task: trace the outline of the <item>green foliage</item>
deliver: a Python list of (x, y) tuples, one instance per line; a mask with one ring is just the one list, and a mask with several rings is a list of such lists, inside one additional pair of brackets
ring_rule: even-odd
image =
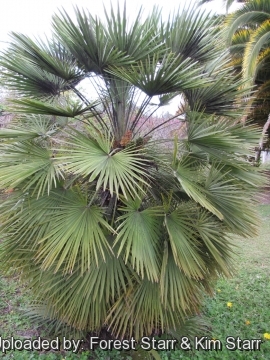
[[(269, 263), (269, 226), (270, 205), (263, 205), (259, 207), (262, 223), (259, 236), (254, 239), (246, 239), (235, 237), (235, 242), (238, 262), (236, 275), (231, 279), (219, 279), (215, 287), (213, 297), (204, 297), (201, 318), (203, 313), (209, 323), (206, 328), (201, 328), (201, 334), (210, 338), (220, 339), (225, 344), (226, 336), (231, 336), (249, 339), (255, 338), (262, 339), (264, 333), (269, 333), (269, 322), (270, 318), (269, 305), (270, 292), (269, 281), (270, 268)], [(12, 335), (19, 338), (18, 334), (36, 334), (36, 325), (26, 322), (22, 311), (30, 300), (28, 292), (25, 288), (20, 290), (19, 279), (10, 277), (6, 279), (1, 276), (1, 291), (2, 295), (0, 305), (0, 321), (3, 337), (7, 338)], [(94, 360), (121, 359), (130, 360), (130, 356), (134, 359), (146, 359), (146, 353), (125, 351), (106, 351), (98, 349), (94, 352), (84, 351), (79, 354), (52, 352), (43, 353), (24, 351), (9, 351), (1, 358), (6, 359), (36, 359), (40, 358), (53, 359), (81, 359)], [(235, 359), (242, 358), (247, 360), (267, 358), (269, 352), (270, 340), (265, 340), (261, 347), (261, 351), (248, 351), (238, 352), (226, 350), (224, 345), (222, 351), (182, 351), (178, 349), (171, 351), (159, 351), (158, 354), (162, 360), (195, 359)], [(192, 328), (189, 331), (191, 337), (199, 334), (194, 326), (194, 322), (190, 318), (190, 323), (185, 325)], [(179, 334), (172, 331), (169, 335), (179, 338), (187, 334), (187, 329), (181, 327)], [(49, 339), (48, 330), (42, 330), (43, 338)], [(227, 302), (232, 302), (232, 307), (228, 309)]]
[[(15, 103), (16, 122), (0, 133), (0, 187), (10, 195), (0, 205), (1, 238), (0, 255), (1, 268), (6, 272), (13, 266), (32, 290), (35, 299), (32, 310), (42, 316), (44, 323), (97, 334), (105, 329), (118, 339), (171, 333), (175, 336), (185, 329), (189, 333), (192, 326), (189, 318), (199, 311), (204, 293), (212, 291), (214, 279), (221, 275), (231, 275), (233, 235), (239, 234), (247, 237), (256, 234), (258, 220), (254, 206), (256, 190), (263, 180), (259, 172), (247, 159), (261, 135), (256, 127), (243, 125), (239, 120), (245, 108), (239, 97), (245, 95), (245, 89), (238, 91), (242, 84), (227, 65), (230, 60), (217, 40), (217, 20), (192, 8), (164, 22), (157, 10), (142, 21), (141, 12), (132, 24), (127, 25), (126, 9), (108, 12), (104, 23), (85, 11), (75, 10), (76, 23), (64, 11), (53, 18), (54, 36), (46, 42), (32, 40), (20, 34), (13, 34), (10, 46), (2, 56), (1, 64), (5, 69), (2, 75), (8, 87), (16, 90), (20, 97)], [(186, 133), (184, 137), (152, 139), (156, 126), (146, 127), (151, 115), (166, 102), (178, 95), (185, 99), (185, 117)], [(81, 79), (89, 79), (96, 92), (96, 99), (76, 87)], [(78, 101), (68, 101), (71, 91)], [(158, 104), (152, 103), (155, 95), (161, 100)]]
[[(23, 312), (26, 310), (27, 304), (30, 300), (31, 295), (29, 291), (24, 287), (19, 288), (19, 276), (13, 277), (10, 276), (4, 277), (1, 276), (0, 281), (0, 324), (1, 334), (2, 338), (7, 338), (16, 331), (27, 331), (31, 326), (34, 327), (34, 324), (30, 324), (30, 320), (23, 316)], [(32, 332), (35, 333), (35, 330)]]
[(229, 15), (225, 21), (225, 25), (227, 29), (227, 41), (230, 47), (230, 51), (233, 57), (232, 63), (245, 81), (246, 86), (254, 85), (255, 93), (252, 94), (249, 105), (252, 106), (249, 117), (261, 125), (265, 125), (270, 109), (269, 83), (270, 77), (269, 69), (270, 39), (270, 29), (269, 25), (270, 17), (270, 5), (268, 0), (249, 0), (237, 11)]

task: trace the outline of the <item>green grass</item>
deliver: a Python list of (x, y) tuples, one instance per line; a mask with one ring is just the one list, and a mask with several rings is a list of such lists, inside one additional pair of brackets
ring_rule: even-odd
[(0, 277), (0, 334), (3, 338), (7, 338), (13, 335), (24, 336), (33, 336), (37, 335), (37, 331), (32, 326), (27, 318), (23, 314), (26, 304), (28, 304), (30, 300), (30, 295), (28, 291), (19, 283), (19, 277), (8, 276), (6, 277)]
[[(233, 360), (243, 359), (248, 360), (264, 359), (268, 360), (270, 356), (270, 340), (263, 339), (263, 333), (270, 333), (270, 235), (270, 205), (261, 205), (259, 209), (262, 220), (261, 231), (257, 238), (245, 239), (235, 238), (236, 252), (236, 275), (231, 279), (220, 279), (217, 284), (215, 294), (212, 298), (206, 297), (202, 312), (211, 323), (210, 333), (204, 335), (211, 339), (219, 339), (223, 346), (222, 351), (197, 351), (193, 350), (187, 351), (180, 350), (159, 352), (162, 360), (177, 360), (181, 359), (208, 360), (216, 359)], [(40, 335), (46, 338), (46, 331), (38, 329), (38, 324), (34, 325), (22, 314), (30, 300), (30, 293), (19, 284), (19, 278), (11, 277), (0, 277), (0, 336), (7, 339), (11, 336), (18, 338), (25, 338)], [(86, 353), (77, 355), (69, 353), (50, 353), (42, 354), (25, 352), (9, 352), (5, 355), (2, 355), (3, 359), (52, 359), (94, 359), (102, 360), (121, 359), (121, 353), (116, 351), (109, 353), (104, 352)], [(225, 348), (227, 336), (243, 339), (258, 339), (264, 340), (260, 351), (231, 351)], [(232, 303), (232, 307), (227, 306), (228, 302)], [(122, 359), (128, 358), (122, 354)], [(190, 338), (192, 346), (194, 341)]]

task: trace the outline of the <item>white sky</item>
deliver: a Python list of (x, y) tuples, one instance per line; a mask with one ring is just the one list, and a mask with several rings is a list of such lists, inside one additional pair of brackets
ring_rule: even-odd
[[(104, 3), (106, 9), (109, 9), (111, 3), (117, 7), (118, 0), (32, 0), (1, 0), (1, 7), (0, 32), (0, 48), (4, 47), (4, 42), (9, 40), (8, 33), (12, 31), (19, 32), (29, 35), (37, 35), (50, 34), (50, 26), (52, 15), (58, 11), (62, 6), (69, 14), (73, 14), (73, 4), (76, 4), (79, 8), (83, 7), (90, 10), (91, 13), (98, 14), (102, 17)], [(164, 16), (166, 16), (175, 9), (188, 5), (197, 0), (138, 0), (126, 0), (127, 10), (131, 18), (142, 4), (146, 14), (149, 13), (155, 4), (163, 9)], [(215, 0), (206, 6), (207, 8), (213, 11), (221, 13), (224, 8), (222, 0)], [(123, 4), (124, 0), (120, 0), (119, 3)]]

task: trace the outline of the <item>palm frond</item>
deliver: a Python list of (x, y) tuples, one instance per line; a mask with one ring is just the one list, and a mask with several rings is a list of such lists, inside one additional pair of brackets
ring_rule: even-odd
[[(147, 333), (148, 334), (152, 333), (153, 329), (164, 331), (171, 323), (173, 327), (178, 322), (177, 318), (180, 317), (169, 306), (165, 309), (160, 300), (159, 285), (144, 279), (138, 283), (134, 283), (133, 287), (119, 298), (116, 301), (110, 311), (106, 320), (110, 325), (109, 329), (119, 337), (123, 336), (125, 334), (129, 337), (134, 336), (136, 340), (138, 340)], [(125, 311), (127, 305), (130, 311)]]
[[(203, 114), (192, 112), (188, 112), (187, 116), (188, 122), (187, 139), (188, 143), (198, 147), (200, 151), (211, 152), (217, 152), (224, 154), (225, 151), (227, 154), (231, 153), (246, 154), (247, 150), (252, 146), (251, 143), (255, 145), (259, 135), (259, 129), (252, 126), (249, 127), (250, 131), (247, 134), (241, 123), (233, 123), (229, 120), (221, 120), (217, 121), (214, 117), (208, 117)], [(243, 137), (249, 135), (249, 139), (243, 138)]]
[[(250, 40), (247, 45), (243, 59), (243, 76), (245, 79), (249, 79), (253, 82), (256, 77), (257, 73), (259, 69), (258, 64), (258, 57), (260, 53), (265, 47), (270, 45), (270, 13), (269, 15), (269, 19), (260, 24), (258, 29), (252, 33)], [(262, 61), (262, 59), (259, 60)]]
[[(190, 60), (189, 58), (185, 59), (176, 56), (172, 53), (164, 56), (160, 53), (156, 53), (153, 57), (147, 59), (143, 63), (142, 61), (136, 66), (131, 65), (129, 69), (119, 67), (115, 68), (111, 67), (108, 72), (120, 77), (124, 80), (129, 82), (147, 94), (148, 96), (161, 95), (171, 92), (181, 92), (201, 86), (204, 86), (207, 81), (201, 74), (201, 69), (197, 66), (196, 62)], [(187, 73), (192, 74), (192, 82), (191, 78), (186, 76)], [(159, 60), (162, 56), (162, 61)]]
[(187, 8), (178, 12), (168, 20), (168, 22), (161, 25), (161, 35), (164, 42), (172, 51), (174, 53), (185, 58), (190, 58), (201, 64), (212, 60), (218, 56), (218, 51), (217, 47), (219, 32), (217, 31), (220, 20), (207, 15), (205, 11), (198, 9), (196, 5), (191, 5)]
[(63, 79), (67, 82), (70, 82), (74, 84), (80, 81), (84, 75), (82, 71), (78, 67), (75, 59), (62, 44), (54, 39), (46, 42), (39, 40), (34, 41), (28, 36), (21, 34), (12, 32), (11, 35), (12, 40), (8, 52), (14, 52), (23, 59), (28, 61), (32, 66), (41, 68), (45, 71)]
[(38, 197), (46, 191), (48, 195), (52, 188), (56, 186), (59, 180), (63, 178), (63, 174), (61, 170), (55, 162), (52, 150), (43, 147), (37, 143), (29, 141), (2, 145), (2, 153), (0, 163), (1, 172), (0, 177), (0, 186), (3, 187), (13, 188), (20, 187), (24, 191), (29, 190), (34, 195), (35, 193)]
[(224, 222), (230, 229), (232, 233), (241, 234), (244, 236), (256, 235), (256, 222), (259, 220), (256, 216), (256, 211), (250, 206), (248, 206), (250, 200), (244, 200), (245, 198), (246, 188), (238, 185), (233, 176), (232, 177), (224, 172), (218, 167), (213, 166), (209, 173), (206, 185), (211, 203), (213, 203), (218, 210), (222, 212), (224, 218)]
[(178, 181), (182, 191), (188, 195), (192, 199), (208, 210), (222, 220), (223, 216), (221, 212), (212, 204), (207, 195), (207, 192), (204, 187), (200, 180), (200, 171), (199, 173), (200, 166), (196, 168), (193, 168), (194, 159), (190, 156), (182, 156), (180, 160), (176, 162), (177, 163), (173, 166), (174, 172), (174, 176)]
[(148, 279), (157, 282), (159, 278), (158, 261), (158, 256), (160, 249), (160, 235), (162, 231), (163, 214), (161, 208), (153, 208), (149, 207), (145, 209), (140, 210), (142, 200), (138, 198), (132, 200), (124, 201), (125, 207), (118, 209), (125, 214), (117, 218), (120, 223), (116, 230), (118, 234), (115, 243), (119, 245), (118, 255), (123, 256), (126, 262), (129, 261), (138, 274), (143, 278), (145, 273)]
[(238, 28), (242, 27), (247, 24), (257, 24), (269, 19), (270, 15), (270, 5), (268, 0), (253, 0), (247, 2), (238, 10), (227, 17), (226, 23), (228, 27), (228, 31), (226, 34), (227, 39), (230, 43), (234, 33), (236, 32)]
[(132, 58), (116, 47), (112, 44), (106, 35), (106, 29), (102, 23), (97, 19), (93, 18), (90, 14), (76, 8), (75, 12), (77, 20), (77, 24), (74, 23), (67, 13), (63, 9), (60, 15), (55, 15), (53, 21), (53, 26), (60, 41), (64, 43), (67, 48), (78, 61), (79, 66), (83, 68), (85, 72), (94, 72), (95, 74), (99, 74), (103, 73), (103, 69), (116, 63), (123, 65), (129, 64), (132, 62)]
[(117, 12), (111, 6), (110, 12), (104, 8), (106, 19), (106, 24), (104, 24), (107, 36), (111, 43), (118, 49), (129, 56), (136, 61), (138, 61), (157, 51), (164, 45), (159, 43), (159, 39), (155, 31), (161, 19), (161, 12), (155, 7), (146, 20), (142, 20), (142, 8), (140, 8), (134, 20), (130, 24), (130, 20), (127, 15), (126, 3), (124, 3), (122, 11), (118, 3)]
[(37, 137), (40, 135), (36, 132), (24, 131), (20, 129), (16, 130), (17, 129), (1, 129), (0, 132), (0, 138), (3, 139), (10, 139), (8, 140), (14, 139), (14, 141), (20, 140), (21, 141), (32, 139)]
[(15, 99), (11, 102), (17, 105), (12, 108), (17, 113), (37, 114), (50, 115), (56, 116), (69, 117), (73, 118), (79, 115), (83, 114), (88, 111), (90, 111), (98, 105), (98, 103), (94, 102), (85, 107), (83, 104), (78, 102), (72, 105), (63, 106), (59, 106), (33, 99), (22, 99)]
[(20, 93), (32, 97), (47, 97), (56, 96), (63, 92), (74, 88), (82, 79), (84, 75), (78, 67), (77, 62), (73, 56), (59, 43), (55, 40), (44, 42), (40, 40), (33, 41), (28, 37), (24, 35), (16, 33), (12, 33), (12, 41), (9, 48), (3, 52), (0, 63), (7, 70), (3, 72), (2, 76), (4, 81), (8, 82), (9, 86)]
[(106, 236), (106, 229), (109, 234), (115, 232), (109, 225), (103, 217), (105, 210), (95, 205), (87, 205), (87, 198), (79, 193), (68, 191), (64, 199), (62, 196), (59, 200), (58, 211), (53, 210), (54, 216), (54, 222), (46, 235), (38, 241), (40, 245), (36, 257), (40, 262), (42, 258), (42, 267), (45, 269), (54, 266), (56, 273), (63, 264), (63, 271), (70, 273), (73, 271), (77, 258), (80, 257), (82, 273), (89, 269), (92, 262), (95, 261), (98, 267), (98, 260), (101, 256), (105, 261), (104, 249), (110, 249)]
[(234, 79), (234, 82), (231, 82), (225, 75), (221, 77), (218, 77), (211, 83), (207, 87), (186, 91), (185, 94), (191, 111), (203, 111), (208, 114), (212, 114), (214, 113), (221, 116), (231, 116), (237, 118), (241, 115), (243, 110), (244, 104), (240, 104), (238, 100), (238, 106), (236, 106), (237, 98), (239, 99), (241, 95), (245, 96), (248, 91), (240, 87), (243, 85), (243, 81)]
[[(181, 310), (185, 314), (189, 314), (190, 311), (199, 304), (201, 294), (202, 290), (198, 285), (197, 280), (191, 277), (186, 275), (182, 268), (176, 264), (175, 259), (173, 254), (174, 250), (169, 241), (164, 241), (164, 251), (163, 255), (160, 282), (161, 300), (166, 308), (168, 303), (169, 303), (173, 310), (175, 311)], [(191, 293), (194, 295), (191, 297)], [(182, 316), (182, 321), (184, 319)]]
[(165, 225), (168, 232), (169, 238), (169, 242), (172, 252), (174, 260), (177, 265), (183, 272), (187, 277), (192, 277), (198, 279), (203, 278), (204, 266), (205, 266), (201, 259), (199, 255), (199, 250), (196, 239), (196, 234), (193, 227), (190, 223), (190, 218), (187, 214), (185, 210), (186, 206), (180, 206), (174, 211), (165, 217)]
[(89, 179), (89, 182), (96, 181), (96, 189), (109, 190), (112, 197), (115, 193), (118, 197), (121, 192), (126, 198), (129, 194), (133, 196), (137, 194), (139, 190), (143, 190), (142, 184), (147, 185), (146, 180), (150, 177), (147, 173), (146, 168), (150, 160), (144, 154), (137, 149), (129, 148), (123, 149), (119, 148), (113, 149), (113, 140), (108, 136), (96, 133), (96, 139), (92, 135), (88, 136), (73, 130), (73, 134), (69, 134), (69, 142), (70, 148), (64, 150), (57, 157), (58, 162), (65, 171), (69, 171), (80, 175)]

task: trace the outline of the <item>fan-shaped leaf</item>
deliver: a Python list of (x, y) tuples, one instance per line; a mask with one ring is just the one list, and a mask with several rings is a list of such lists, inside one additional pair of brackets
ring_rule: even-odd
[(160, 249), (160, 238), (162, 231), (162, 212), (161, 208), (152, 208), (140, 209), (141, 201), (131, 200), (125, 202), (128, 207), (120, 209), (126, 213), (119, 217), (120, 224), (117, 229), (117, 236), (116, 241), (119, 245), (118, 256), (124, 256), (126, 263), (128, 260), (139, 275), (143, 278), (145, 273), (150, 280), (154, 281), (158, 281), (159, 276), (158, 263), (158, 256)]

